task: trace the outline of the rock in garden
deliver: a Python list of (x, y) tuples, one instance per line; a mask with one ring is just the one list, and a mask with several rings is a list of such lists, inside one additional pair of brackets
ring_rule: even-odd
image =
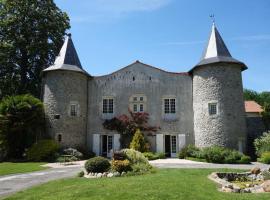
[(115, 172), (112, 174), (116, 177), (120, 176), (120, 173), (119, 172)]
[(221, 190), (224, 192), (229, 192), (227, 193), (232, 192), (232, 189), (224, 186), (223, 186)]
[(260, 168), (256, 167), (255, 166), (252, 170), (251, 168), (251, 173), (257, 175), (261, 172)]
[(110, 173), (106, 176), (110, 178), (114, 176), (114, 174), (112, 173)]
[(270, 180), (266, 180), (265, 182), (261, 184), (261, 185), (265, 192), (270, 192)]
[(123, 172), (122, 171), (121, 176), (123, 176), (127, 173), (125, 172)]
[(97, 178), (101, 178), (102, 177), (102, 173), (98, 173), (97, 176)]

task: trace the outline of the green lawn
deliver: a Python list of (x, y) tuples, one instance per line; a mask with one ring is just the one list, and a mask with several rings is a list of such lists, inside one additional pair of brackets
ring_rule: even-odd
[(73, 200), (77, 199), (84, 200), (88, 199), (95, 200), (153, 200), (157, 199), (172, 200), (176, 199), (179, 200), (270, 200), (270, 194), (241, 194), (223, 193), (217, 191), (217, 186), (213, 181), (208, 180), (207, 175), (216, 170), (211, 169), (166, 169), (160, 170), (156, 173), (147, 175), (128, 177), (110, 178), (95, 179), (75, 178), (50, 182), (16, 194), (6, 199), (25, 199), (33, 200), (35, 199), (42, 200), (46, 199), (51, 200)]
[(18, 163), (6, 162), (2, 162), (4, 163), (0, 163), (0, 176), (5, 175), (19, 173), (24, 173), (29, 172), (43, 170), (48, 168), (44, 167), (40, 166), (47, 163), (35, 162), (28, 162)]

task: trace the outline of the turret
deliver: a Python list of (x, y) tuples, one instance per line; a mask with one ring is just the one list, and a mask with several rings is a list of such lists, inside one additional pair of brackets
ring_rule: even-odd
[(63, 147), (86, 147), (87, 115), (87, 84), (89, 76), (87, 73), (82, 67), (75, 48), (71, 38), (70, 33), (65, 41), (57, 58), (56, 59), (54, 64), (43, 71), (43, 81), (44, 85), (43, 94), (43, 101), (45, 106), (46, 122), (46, 132), (53, 138)]
[(214, 23), (213, 24), (209, 40), (201, 60), (190, 72), (193, 76), (193, 100), (194, 122), (194, 127), (195, 145), (199, 147), (204, 147), (216, 145), (236, 149), (241, 151), (245, 151), (246, 137), (246, 126), (244, 105), (242, 79), (241, 72), (247, 68), (245, 64), (233, 58), (220, 35)]

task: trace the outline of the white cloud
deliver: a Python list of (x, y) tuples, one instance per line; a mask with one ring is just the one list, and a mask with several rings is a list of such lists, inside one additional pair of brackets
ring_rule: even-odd
[(149, 12), (157, 10), (169, 4), (173, 0), (81, 0), (75, 3), (65, 2), (62, 0), (56, 0), (63, 4), (70, 3), (74, 10), (78, 10), (74, 14), (70, 13), (70, 17), (72, 22), (79, 23), (92, 22), (109, 21), (122, 18), (127, 16), (128, 14), (138, 12)]

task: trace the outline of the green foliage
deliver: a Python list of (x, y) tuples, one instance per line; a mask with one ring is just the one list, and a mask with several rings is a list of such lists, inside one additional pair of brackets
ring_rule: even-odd
[(214, 146), (203, 148), (202, 149), (198, 148), (193, 145), (188, 145), (179, 152), (178, 157), (181, 159), (185, 158), (187, 159), (204, 162), (204, 161), (214, 163), (228, 163), (232, 164), (236, 163), (243, 164), (250, 163), (250, 157), (246, 156), (239, 152), (238, 151), (225, 148), (224, 147)]
[(41, 137), (43, 133), (44, 117), (44, 112), (43, 103), (38, 99), (30, 95), (20, 95), (16, 96), (8, 96), (3, 99), (0, 103), (0, 141), (2, 145), (2, 148), (5, 148), (8, 157), (17, 158), (21, 158), (26, 148), (29, 148), (35, 141), (37, 139)]
[(270, 151), (270, 132), (267, 132), (263, 133), (263, 137), (262, 135), (261, 137), (254, 140), (254, 144), (256, 152), (256, 154), (260, 157), (263, 152)]
[(78, 171), (77, 177), (83, 177), (84, 175), (84, 171), (80, 171), (79, 173)]
[(145, 152), (146, 148), (145, 144), (146, 146), (146, 144), (144, 136), (139, 129), (137, 129), (130, 144), (130, 148), (136, 150), (136, 151)]
[(1, 0), (0, 3), (0, 81), (0, 90), (3, 92), (0, 94), (0, 98), (8, 95), (12, 95), (30, 93), (37, 97), (40, 97), (41, 85), (41, 73), (43, 69), (51, 65), (55, 59), (63, 42), (63, 36), (65, 35), (65, 31), (70, 28), (68, 15), (59, 9), (52, 0)]
[(108, 159), (99, 156), (97, 157), (92, 158), (87, 161), (86, 160), (85, 167), (85, 168), (88, 173), (91, 172), (98, 173), (102, 173), (108, 171), (110, 169), (111, 165)]
[[(81, 160), (83, 158), (83, 154), (76, 149), (72, 148), (66, 148), (68, 149), (64, 149), (62, 152), (62, 155), (67, 155), (73, 157), (77, 160)], [(73, 159), (72, 161), (74, 161)]]
[(187, 157), (197, 157), (198, 153), (199, 155), (200, 149), (196, 147), (193, 145), (189, 145), (185, 147), (181, 149), (181, 150), (178, 154), (178, 158), (183, 159)]
[(27, 159), (30, 161), (51, 161), (55, 159), (56, 154), (59, 149), (59, 145), (53, 140), (40, 140), (31, 147), (29, 149), (26, 153)]
[(133, 171), (134, 175), (136, 174), (143, 174), (149, 172), (150, 172), (154, 169), (153, 168), (149, 163), (148, 161), (141, 152), (136, 151), (132, 149), (123, 149), (122, 151), (125, 155), (126, 159), (129, 160), (131, 168), (132, 168), (132, 173)]
[(259, 157), (258, 161), (266, 164), (270, 164), (270, 151), (266, 152), (264, 152), (262, 153), (260, 159)]
[(131, 164), (129, 160), (125, 159), (126, 160), (112, 160), (112, 168), (115, 172), (116, 171), (120, 173), (129, 171), (133, 170), (131, 168)]
[(143, 155), (149, 160), (153, 160), (162, 159), (166, 158), (165, 153), (158, 153), (148, 152), (144, 152)]
[(122, 151), (124, 152), (126, 159), (128, 159), (131, 163), (131, 165), (138, 163), (145, 163), (147, 164), (148, 162), (147, 157), (146, 159), (142, 153), (132, 149), (123, 149)]
[(240, 164), (250, 164), (251, 160), (250, 156), (242, 155), (240, 161), (237, 162)]

